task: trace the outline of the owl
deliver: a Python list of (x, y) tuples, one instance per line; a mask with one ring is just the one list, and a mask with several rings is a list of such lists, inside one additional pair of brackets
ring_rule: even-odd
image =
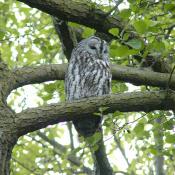
[[(108, 47), (106, 41), (103, 40), (95, 36), (91, 36), (91, 37), (83, 40), (79, 43), (77, 45), (73, 50), (71, 56), (65, 78), (65, 82), (66, 100), (70, 102), (80, 99), (95, 96), (99, 96), (110, 93), (111, 83), (111, 74), (110, 70), (109, 63)], [(93, 135), (96, 131), (100, 129), (101, 123), (101, 116), (96, 116), (93, 114), (82, 119), (76, 119), (72, 121), (76, 129), (80, 136), (87, 137)]]

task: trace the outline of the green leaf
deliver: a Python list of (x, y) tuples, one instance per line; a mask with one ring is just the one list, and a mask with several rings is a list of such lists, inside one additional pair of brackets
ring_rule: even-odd
[(142, 41), (138, 39), (131, 39), (133, 40), (129, 40), (129, 41), (125, 43), (134, 49), (138, 49), (138, 50), (142, 48)]
[(123, 40), (126, 41), (127, 41), (130, 35), (128, 34), (130, 33), (125, 33), (123, 36)]
[(148, 49), (153, 52), (158, 52), (163, 53), (165, 50), (165, 44), (161, 41), (154, 40), (153, 42), (149, 44)]
[(0, 39), (1, 41), (4, 37), (6, 33), (5, 31), (0, 29)]
[(135, 133), (139, 135), (142, 133), (143, 133), (144, 129), (144, 125), (139, 123), (135, 126), (134, 131)]
[(76, 147), (78, 148), (73, 149), (70, 154), (74, 155), (80, 151), (81, 150), (83, 149), (80, 147)]
[(118, 36), (119, 32), (119, 29), (117, 28), (113, 28), (109, 30), (109, 33), (113, 34), (114, 36)]
[(164, 129), (168, 130), (172, 130), (174, 125), (174, 122), (171, 118), (171, 120), (164, 122), (163, 125)]
[(145, 34), (146, 33), (148, 28), (147, 23), (143, 20), (138, 20), (140, 21), (135, 21), (133, 25), (136, 30), (139, 34)]
[(120, 46), (119, 46), (114, 49), (111, 49), (111, 53), (110, 51), (111, 55), (111, 56), (116, 57), (116, 56), (121, 57), (130, 55), (130, 51), (128, 47), (126, 46), (122, 46), (124, 45)]
[(125, 9), (121, 11), (119, 15), (122, 19), (127, 20), (129, 19), (127, 18), (129, 18), (131, 14), (131, 10), (129, 9)]
[(164, 7), (166, 11), (175, 11), (175, 4), (165, 4)]
[(94, 35), (95, 31), (94, 29), (89, 28), (85, 28), (85, 30), (83, 32), (83, 38), (86, 38), (91, 36)]
[(166, 137), (165, 141), (168, 143), (175, 143), (175, 135), (171, 135), (169, 133)]
[(151, 145), (153, 146), (148, 147), (150, 148), (148, 149), (151, 154), (156, 155), (158, 154), (158, 152), (155, 147), (156, 146)]
[(98, 151), (99, 145), (95, 144), (97, 145), (94, 145), (91, 149), (94, 153), (97, 149)]
[(92, 146), (96, 145), (96, 144), (102, 137), (101, 133), (100, 132), (96, 132), (95, 134), (89, 137), (88, 137), (85, 139), (87, 143), (91, 145)]
[(35, 38), (33, 42), (36, 44), (41, 44), (39, 43), (43, 40), (40, 38), (36, 38), (36, 40)]

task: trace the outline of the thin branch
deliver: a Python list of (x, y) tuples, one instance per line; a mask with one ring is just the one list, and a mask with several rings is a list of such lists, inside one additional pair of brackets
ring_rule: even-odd
[(119, 149), (123, 156), (123, 157), (125, 160), (129, 168), (130, 164), (127, 157), (126, 156), (125, 152), (121, 145), (120, 140), (116, 137), (118, 136), (114, 135), (114, 140), (116, 143)]
[(74, 149), (75, 149), (73, 136), (72, 123), (70, 122), (68, 122), (67, 125), (69, 133), (70, 143), (72, 152)]
[[(156, 151), (158, 152), (157, 156), (156, 154), (154, 158), (155, 160), (155, 174), (158, 175), (165, 175), (164, 166), (164, 158), (163, 153), (164, 155), (163, 151), (164, 153), (164, 145), (163, 147), (164, 143), (163, 138), (164, 134), (163, 131), (163, 127), (160, 127), (156, 129), (153, 134), (154, 134), (154, 140), (156, 147)], [(161, 117), (156, 119), (155, 122), (156, 124), (161, 125), (162, 121), (162, 117), (160, 113), (160, 115)]]
[(115, 5), (111, 10), (106, 13), (106, 17), (109, 17), (107, 16), (111, 15), (111, 13), (116, 11), (117, 10), (119, 5), (124, 1), (122, 0), (118, 0)]
[(56, 148), (61, 152), (64, 153), (62, 152), (66, 153), (67, 149), (66, 146), (64, 146), (60, 144), (54, 140), (53, 139), (49, 139), (45, 134), (39, 131), (35, 132), (38, 133), (36, 134), (51, 145)]
[[(53, 139), (49, 139), (45, 134), (40, 132), (41, 131), (37, 131), (38, 136), (39, 136), (44, 140), (54, 147), (55, 154), (56, 153), (60, 155), (65, 155), (67, 151), (66, 147), (58, 143), (54, 140)], [(78, 158), (74, 155), (68, 155), (67, 158), (68, 161), (71, 161), (69, 162), (77, 166), (81, 166), (82, 164), (80, 160), (80, 158)], [(85, 172), (87, 174), (92, 174), (92, 170), (89, 168), (83, 165), (82, 168), (83, 172)]]
[(115, 136), (116, 132), (117, 132), (123, 129), (127, 126), (134, 123), (139, 120), (147, 114), (145, 112), (145, 114), (130, 122), (127, 122), (122, 125), (123, 126), (118, 126), (116, 123), (117, 127), (113, 128), (113, 135), (106, 139), (105, 142), (111, 139)]
[(172, 31), (175, 27), (175, 24), (172, 25), (164, 30), (167, 30), (167, 34), (165, 35), (165, 39), (168, 39)]
[(172, 77), (175, 70), (175, 64), (170, 74), (169, 79), (167, 84), (167, 88), (168, 90), (171, 83)]
[(36, 171), (29, 168), (23, 163), (13, 157), (12, 156), (12, 160), (16, 162), (18, 164), (29, 172), (35, 175), (39, 175), (40, 174), (34, 172)]

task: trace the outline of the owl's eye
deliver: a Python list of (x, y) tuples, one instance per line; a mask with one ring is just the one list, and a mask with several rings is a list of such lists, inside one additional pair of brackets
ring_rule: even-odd
[(89, 47), (93, 50), (96, 50), (96, 47), (92, 45), (92, 46)]
[(106, 48), (104, 51), (104, 53), (107, 53), (108, 52)]

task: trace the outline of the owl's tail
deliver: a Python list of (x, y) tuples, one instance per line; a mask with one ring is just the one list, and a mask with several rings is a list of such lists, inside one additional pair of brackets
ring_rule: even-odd
[(93, 116), (89, 116), (86, 118), (80, 119), (73, 121), (73, 123), (76, 129), (80, 136), (82, 136), (86, 138), (91, 136), (96, 132), (100, 132), (101, 134), (100, 140), (96, 143), (97, 145), (97, 149), (95, 152), (94, 150), (90, 148), (92, 153), (92, 155), (94, 162), (95, 175), (113, 175), (113, 172), (107, 157), (106, 151), (103, 139), (103, 134), (102, 129), (100, 124), (101, 122), (101, 117)]
[(95, 175), (113, 175), (113, 171), (108, 160), (107, 156), (103, 139), (103, 134), (101, 126), (101, 117), (92, 115), (82, 119), (78, 119), (73, 121), (73, 123), (76, 129), (80, 136), (82, 136), (86, 138), (91, 136), (96, 132), (100, 132), (101, 134), (100, 140), (96, 143), (97, 145), (97, 150), (94, 151), (93, 148), (91, 149), (92, 155), (94, 161), (95, 169)]
[(95, 132), (100, 130), (101, 128), (101, 118), (100, 116), (96, 116), (92, 115), (93, 116), (88, 116), (85, 118), (74, 120), (73, 123), (79, 135), (85, 137), (85, 138), (88, 137), (92, 136)]

